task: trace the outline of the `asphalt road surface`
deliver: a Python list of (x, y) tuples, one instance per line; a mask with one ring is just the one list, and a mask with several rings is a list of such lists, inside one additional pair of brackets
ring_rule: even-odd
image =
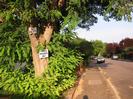
[(133, 62), (125, 61), (116, 60), (106, 59), (106, 62), (102, 64), (99, 64), (99, 65), (103, 70), (108, 78), (110, 78), (111, 81), (114, 86), (118, 92), (121, 99), (133, 99)]

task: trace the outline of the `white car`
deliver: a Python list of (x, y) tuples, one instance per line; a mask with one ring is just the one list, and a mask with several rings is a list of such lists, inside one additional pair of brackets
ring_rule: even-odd
[(97, 57), (97, 63), (104, 63), (105, 62), (105, 58), (103, 57)]
[(113, 55), (112, 58), (113, 59), (118, 59), (118, 56), (117, 55)]

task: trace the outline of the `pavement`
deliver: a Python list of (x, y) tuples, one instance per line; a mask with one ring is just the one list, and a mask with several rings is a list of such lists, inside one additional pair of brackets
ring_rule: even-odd
[(71, 88), (70, 91), (69, 90), (65, 97), (65, 99), (118, 99), (115, 94), (114, 92), (108, 83), (106, 79), (102, 73), (102, 72), (99, 68), (98, 66), (94, 66), (97, 64), (91, 64), (91, 67), (90, 68), (86, 68), (86, 70), (81, 77), (77, 86), (78, 87)]

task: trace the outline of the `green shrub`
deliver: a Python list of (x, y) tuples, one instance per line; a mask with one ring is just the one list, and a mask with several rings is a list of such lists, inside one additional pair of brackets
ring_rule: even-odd
[(29, 70), (27, 71), (29, 72), (22, 72), (22, 70), (20, 69), (16, 69), (18, 70), (10, 69), (13, 67), (8, 65), (8, 67), (4, 65), (0, 65), (0, 88), (13, 96), (13, 98), (21, 95), (22, 99), (40, 98), (55, 99), (59, 97), (61, 93), (62, 92), (72, 86), (73, 86), (74, 83), (76, 79), (76, 75), (75, 71), (76, 65), (77, 67), (81, 59), (81, 57), (73, 50), (71, 50), (62, 46), (58, 43), (53, 45), (53, 43), (50, 43), (54, 46), (49, 47), (50, 51), (52, 54), (49, 61), (49, 66), (47, 70), (45, 72), (43, 78), (35, 78), (34, 76), (34, 72), (33, 68), (27, 68), (31, 66), (27, 66), (25, 69)]
[[(0, 36), (1, 40), (0, 45), (0, 94), (4, 94), (11, 95), (13, 99), (34, 99), (32, 98), (39, 99), (43, 98), (50, 99), (55, 99), (59, 97), (63, 91), (67, 89), (73, 85), (76, 79), (76, 76), (75, 69), (78, 65), (81, 60), (81, 58), (78, 52), (74, 50), (64, 47), (64, 43), (62, 42), (66, 41), (69, 42), (72, 38), (72, 33), (67, 33), (62, 35), (58, 33), (55, 33), (55, 34), (48, 46), (49, 52), (50, 52), (49, 59), (49, 66), (47, 70), (45, 72), (43, 78), (35, 78), (34, 75), (34, 71), (32, 61), (31, 50), (29, 41), (27, 41), (28, 37), (28, 35), (27, 30), (25, 25), (23, 25), (18, 21), (19, 24), (15, 25), (16, 24), (10, 23), (0, 24)], [(25, 66), (21, 66), (24, 64), (25, 62)]]

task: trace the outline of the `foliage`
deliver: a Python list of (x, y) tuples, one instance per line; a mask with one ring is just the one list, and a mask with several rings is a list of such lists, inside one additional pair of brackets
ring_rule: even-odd
[(90, 60), (90, 56), (92, 56), (94, 52), (94, 48), (92, 42), (90, 42), (84, 39), (76, 38), (78, 39), (74, 39), (73, 42), (72, 48), (73, 47), (75, 47), (76, 50), (80, 52), (82, 57), (83, 57), (84, 61), (84, 65), (87, 66), (88, 66)]
[(37, 49), (36, 47), (37, 51), (37, 52), (41, 51), (45, 51), (43, 50), (46, 49), (45, 45), (41, 44), (38, 44)]
[(132, 60), (133, 60), (133, 46), (131, 47), (127, 47), (124, 49), (123, 50), (121, 54), (120, 52), (121, 58)]
[(132, 49), (133, 45), (133, 39), (131, 38), (126, 38), (122, 40), (118, 43), (107, 43), (106, 45), (106, 49), (107, 55), (108, 57), (112, 57), (113, 54), (115, 54), (119, 55), (119, 58), (128, 59), (132, 59), (133, 55), (132, 53), (133, 53)]
[[(13, 71), (5, 70), (7, 69), (3, 68), (5, 66), (1, 66), (0, 71), (0, 77), (1, 81), (0, 84), (0, 88), (4, 89), (6, 91), (11, 94), (18, 94), (22, 95), (26, 97), (27, 95), (29, 96), (38, 97), (42, 96), (43, 97), (47, 97), (51, 98), (55, 96), (59, 96), (61, 92), (70, 87), (73, 85), (75, 80), (76, 80), (75, 69), (78, 64), (79, 59), (74, 59), (76, 58), (72, 55), (69, 56), (71, 57), (64, 57), (64, 55), (60, 54), (56, 55), (56, 57), (51, 57), (52, 59), (52, 61), (50, 61), (50, 65), (49, 68), (44, 75), (44, 78), (38, 79), (34, 78), (34, 73), (30, 72), (26, 74), (21, 73), (19, 70)], [(66, 53), (65, 55), (67, 55)], [(54, 97), (53, 99), (55, 99)]]
[(131, 38), (126, 38), (124, 39), (119, 42), (119, 46), (123, 49), (128, 47), (132, 47), (133, 45), (133, 39)]
[[(61, 93), (62, 92), (73, 85), (76, 79), (76, 72), (75, 70), (82, 58), (77, 54), (74, 50), (63, 47), (62, 43), (59, 40), (60, 34), (59, 37), (56, 35), (56, 40), (53, 39), (53, 40), (48, 47), (49, 47), (50, 51), (51, 54), (52, 52), (52, 57), (51, 55), (49, 63), (49, 67), (45, 72), (43, 78), (35, 78), (34, 75), (34, 71), (32, 67), (30, 66), (26, 66), (25, 70), (27, 70), (27, 72), (24, 72), (20, 69), (15, 69), (17, 70), (11, 69), (13, 65), (9, 65), (7, 66), (6, 64), (0, 65), (0, 89), (1, 89), (7, 92), (15, 97), (18, 97), (15, 95), (18, 95), (19, 99), (21, 94), (22, 99), (33, 98), (42, 98), (44, 97), (48, 99), (55, 99), (59, 97)], [(29, 67), (31, 68), (26, 68)]]
[(3, 19), (9, 21), (15, 18), (17, 18), (21, 20), (25, 23), (29, 23), (30, 22), (33, 20), (35, 20), (39, 23), (44, 22), (55, 22), (53, 23), (60, 25), (55, 27), (57, 27), (57, 28), (68, 25), (68, 29), (72, 30), (71, 29), (78, 25), (79, 26), (83, 28), (87, 28), (97, 22), (97, 17), (94, 15), (97, 14), (101, 15), (105, 17), (105, 20), (110, 20), (108, 19), (113, 18), (117, 20), (120, 20), (124, 18), (126, 20), (131, 20), (131, 15), (133, 4), (133, 2), (130, 0), (72, 0), (68, 1), (64, 0), (44, 0), (46, 1), (41, 0), (37, 0), (33, 2), (32, 0), (5, 0), (2, 2), (0, 2), (1, 4), (0, 11), (1, 9), (0, 15)]
[(22, 97), (22, 99), (26, 98), (43, 98), (41, 97), (51, 98), (55, 99), (56, 98), (65, 90), (73, 85), (76, 79), (76, 76), (75, 69), (78, 65), (81, 60), (81, 57), (74, 50), (63, 47), (63, 42), (69, 42), (71, 41), (73, 37), (73, 33), (69, 32), (69, 31), (65, 33), (61, 34), (57, 33), (53, 36), (52, 41), (48, 46), (48, 48), (50, 52), (50, 57), (49, 66), (48, 70), (45, 71), (43, 78), (35, 78), (34, 76), (34, 72), (32, 64), (31, 52), (30, 45), (28, 40), (28, 35), (26, 26), (18, 20), (14, 20), (0, 24), (0, 39), (2, 40), (0, 43), (0, 89), (8, 94), (12, 94), (13, 98), (19, 99), (18, 98)]
[(84, 56), (84, 59), (88, 59), (93, 53), (94, 48), (92, 43), (88, 41), (84, 40), (82, 40), (80, 44), (77, 46), (80, 48), (76, 48), (83, 54), (84, 54), (83, 58)]
[(65, 47), (69, 49), (77, 51), (75, 52), (80, 54), (79, 55), (83, 58), (83, 60), (84, 65), (86, 65), (86, 67), (89, 63), (90, 56), (93, 55), (93, 49), (94, 49), (91, 42), (87, 41), (87, 40), (76, 37), (73, 35), (73, 38), (70, 39), (70, 37), (66, 37), (69, 38), (64, 42), (63, 43)]
[(22, 24), (18, 21), (17, 20), (16, 24), (13, 22), (8, 22), (0, 24), (0, 40), (1, 38), (0, 47), (0, 64), (5, 65), (10, 65), (14, 68), (16, 65), (16, 63), (20, 63), (20, 64), (24, 62), (27, 62), (27, 64), (31, 64), (31, 55), (30, 50), (31, 52), (29, 41), (27, 41), (28, 37), (26, 30), (27, 32), (26, 26)]
[(94, 55), (97, 55), (95, 56), (99, 55), (103, 55), (105, 52), (105, 46), (106, 46), (103, 42), (99, 40), (94, 40), (96, 41), (92, 41), (92, 45), (94, 49)]
[(119, 44), (117, 43), (107, 43), (106, 46), (106, 54), (109, 54), (106, 56), (111, 57), (112, 57), (113, 54), (117, 54), (121, 53), (122, 50)]

